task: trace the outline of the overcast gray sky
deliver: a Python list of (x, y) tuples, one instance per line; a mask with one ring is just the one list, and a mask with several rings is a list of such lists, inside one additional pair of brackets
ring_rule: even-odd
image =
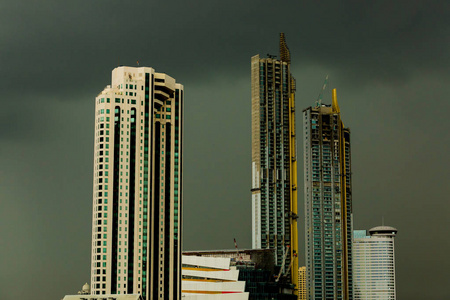
[[(136, 61), (171, 75), (185, 86), (184, 250), (234, 248), (233, 237), (242, 249), (251, 247), (251, 194), (250, 57), (256, 54), (278, 54), (279, 32), (285, 32), (292, 59), (292, 71), (297, 80), (297, 128), (301, 142), (301, 110), (314, 104), (326, 74), (330, 75), (329, 86), (336, 89), (344, 123), (352, 130), (354, 229), (367, 229), (379, 225), (383, 216), (386, 224), (399, 229), (396, 245), (398, 299), (450, 299), (449, 219), (450, 67), (450, 1), (249, 1), (109, 1), (1, 0), (0, 8), (0, 299), (58, 299), (77, 292), (90, 276), (94, 98), (111, 81), (111, 72), (118, 64), (136, 66)], [(299, 223), (300, 246), (303, 250), (303, 197), (300, 197), (301, 219)], [(329, 89), (324, 96), (324, 102), (331, 102)], [(300, 176), (303, 164), (299, 161)]]

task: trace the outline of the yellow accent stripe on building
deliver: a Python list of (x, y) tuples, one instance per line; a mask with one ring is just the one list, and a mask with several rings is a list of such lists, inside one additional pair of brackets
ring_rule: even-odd
[(343, 239), (342, 244), (343, 248), (342, 263), (343, 273), (342, 271), (343, 283), (343, 299), (345, 300), (349, 299), (349, 293), (348, 270), (348, 255), (347, 232), (347, 191), (346, 182), (347, 178), (345, 162), (345, 148), (344, 129), (344, 125), (341, 119), (339, 106), (337, 100), (337, 94), (336, 89), (332, 89), (332, 108), (333, 112), (338, 113), (338, 119), (341, 127), (339, 130), (340, 156), (340, 162), (341, 184), (340, 188), (341, 192), (341, 202), (342, 216), (341, 220), (342, 228), (342, 233)]
[[(291, 172), (290, 181), (290, 190), (291, 198), (290, 209), (292, 215), (290, 219), (291, 231), (291, 262), (291, 283), (295, 286), (294, 294), (298, 295), (298, 231), (297, 222), (298, 210), (297, 171), (296, 135), (295, 124), (295, 91), (291, 91), (289, 102), (289, 112), (290, 134), (290, 168)], [(291, 83), (291, 87), (293, 87), (295, 83)]]
[(332, 109), (333, 113), (338, 113), (338, 114), (340, 113), (340, 109), (337, 101), (336, 89), (333, 89), (332, 92)]

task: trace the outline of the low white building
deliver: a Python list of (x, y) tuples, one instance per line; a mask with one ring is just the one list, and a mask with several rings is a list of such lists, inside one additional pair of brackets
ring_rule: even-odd
[(245, 281), (238, 281), (239, 271), (235, 266), (230, 266), (231, 258), (191, 256), (183, 255), (182, 258), (182, 298), (186, 300), (248, 300), (250, 294), (245, 291)]

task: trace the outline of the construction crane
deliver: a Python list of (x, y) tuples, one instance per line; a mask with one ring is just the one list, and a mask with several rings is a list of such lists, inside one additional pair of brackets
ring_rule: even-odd
[(289, 273), (289, 272), (291, 269), (294, 262), (294, 259), (291, 259), (289, 266), (287, 269), (288, 270), (285, 275), (286, 277)]
[(328, 76), (329, 78), (328, 73), (325, 79), (324, 84), (319, 94), (318, 98), (316, 102), (316, 106), (318, 107), (321, 106), (323, 94), (325, 90), (328, 83)]

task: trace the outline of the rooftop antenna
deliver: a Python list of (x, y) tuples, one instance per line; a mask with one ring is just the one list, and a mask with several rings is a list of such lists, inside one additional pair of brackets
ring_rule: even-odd
[(382, 216), (382, 226), (384, 226), (384, 216)]
[(327, 75), (324, 82), (323, 86), (319, 94), (318, 98), (316, 102), (316, 106), (319, 107), (321, 106), (322, 102), (322, 100), (323, 94), (326, 88), (328, 83), (328, 79), (329, 75), (327, 73)]

